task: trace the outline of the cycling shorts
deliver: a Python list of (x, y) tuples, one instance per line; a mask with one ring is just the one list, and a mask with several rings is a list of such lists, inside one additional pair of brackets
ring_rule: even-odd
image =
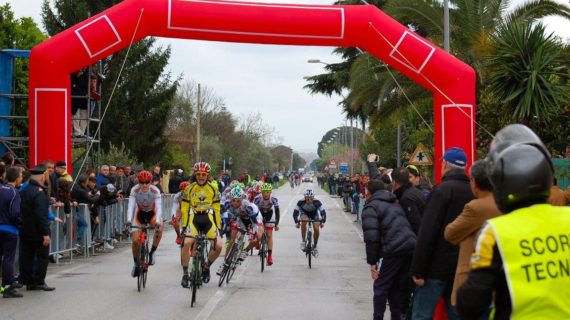
[(319, 211), (316, 211), (308, 213), (306, 212), (302, 212), (300, 215), (301, 218), (305, 216), (306, 217), (307, 217), (315, 222), (320, 222), (322, 219), (321, 215)]
[(207, 238), (212, 239), (217, 237), (217, 229), (214, 220), (213, 215), (208, 213), (194, 213), (189, 216), (189, 229), (186, 233), (186, 235), (191, 236), (197, 236), (201, 232), (205, 234)]
[[(135, 213), (134, 221), (132, 222), (132, 226), (136, 227), (140, 227), (145, 224), (150, 224), (153, 228), (156, 222), (156, 212), (154, 211), (139, 211)], [(141, 231), (140, 230), (135, 228), (135, 229), (131, 230), (131, 232)]]

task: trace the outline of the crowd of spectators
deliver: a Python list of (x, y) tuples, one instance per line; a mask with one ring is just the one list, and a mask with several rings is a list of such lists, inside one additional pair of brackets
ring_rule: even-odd
[[(479, 232), (488, 220), (503, 215), (496, 202), (500, 198), (494, 190), (493, 178), (497, 179), (500, 175), (492, 176), (489, 161), (485, 160), (476, 161), (467, 172), (468, 159), (463, 150), (456, 148), (446, 150), (442, 159), (441, 182), (433, 188), (414, 165), (393, 169), (378, 168), (375, 162), (376, 154), (368, 155), (369, 182), (362, 185), (362, 177), (327, 176), (321, 183), (327, 183), (331, 193), (342, 196), (347, 212), (348, 193), (360, 193), (366, 198), (362, 215), (362, 225), (366, 247), (367, 262), (370, 266), (374, 292), (374, 319), (383, 319), (387, 301), (390, 308), (391, 319), (433, 319), (437, 305), (443, 305), (448, 319), (490, 319), (492, 295), (482, 291), (484, 286), (494, 287), (491, 282), (479, 282), (483, 279), (491, 278), (487, 274), (468, 280), (471, 269), (471, 258), (476, 249)], [(548, 199), (539, 193), (528, 201), (521, 198), (505, 197), (506, 201), (520, 202), (520, 208), (537, 203), (548, 203), (554, 206), (565, 206), (570, 204), (570, 188), (565, 191), (561, 190), (554, 179)], [(496, 319), (508, 319), (511, 314), (509, 296), (499, 288), (495, 302), (502, 305), (497, 310)], [(486, 297), (484, 302), (471, 296), (472, 292)], [(495, 263), (502, 256), (497, 254), (493, 260), (493, 273), (497, 270)], [(463, 289), (462, 300), (457, 294)], [(525, 189), (519, 183), (516, 188)], [(537, 188), (535, 184), (528, 188)]]

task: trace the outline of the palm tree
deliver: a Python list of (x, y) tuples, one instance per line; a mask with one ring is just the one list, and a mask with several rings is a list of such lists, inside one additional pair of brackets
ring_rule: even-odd
[[(479, 84), (483, 83), (485, 76), (484, 58), (492, 53), (491, 42), (491, 36), (495, 34), (500, 26), (511, 21), (523, 21), (531, 23), (548, 16), (558, 16), (570, 19), (570, 7), (551, 0), (530, 0), (509, 11), (511, 0), (450, 0), (450, 23), (451, 53), (474, 68), (478, 76)], [(399, 21), (420, 32), (434, 43), (443, 43), (443, 7), (441, 2), (436, 0), (391, 0), (385, 7), (385, 12)]]

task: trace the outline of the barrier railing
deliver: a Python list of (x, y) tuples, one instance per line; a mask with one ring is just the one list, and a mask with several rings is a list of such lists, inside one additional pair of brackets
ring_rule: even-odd
[[(72, 208), (72, 212), (66, 216), (62, 207), (51, 207), (50, 211), (54, 213), (56, 217), (62, 219), (63, 223), (53, 222), (51, 225), (51, 230), (50, 255), (54, 255), (55, 262), (60, 263), (60, 255), (65, 254), (69, 256), (69, 262), (73, 260), (75, 252), (78, 248), (82, 248), (85, 259), (89, 256), (89, 251), (94, 255), (96, 243), (102, 245), (103, 253), (111, 248), (104, 243), (110, 243), (114, 240), (121, 241), (123, 237), (130, 238), (126, 230), (128, 199), (122, 201), (109, 206), (100, 206), (98, 209), (99, 224), (92, 224), (90, 208), (85, 204), (80, 204), (76, 208)], [(165, 193), (162, 197), (162, 204), (163, 220), (169, 217), (173, 203), (174, 195)]]

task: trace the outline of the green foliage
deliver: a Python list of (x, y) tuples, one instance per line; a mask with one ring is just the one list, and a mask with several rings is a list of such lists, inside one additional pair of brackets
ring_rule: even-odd
[(491, 70), (488, 81), (490, 92), (500, 100), (506, 103), (515, 120), (524, 121), (534, 118), (544, 119), (559, 112), (561, 108), (568, 99), (568, 84), (560, 82), (560, 78), (568, 75), (569, 62), (563, 58), (563, 47), (560, 41), (551, 34), (547, 34), (543, 24), (530, 25), (530, 24), (513, 21), (500, 27), (497, 33), (492, 39), (494, 54), (488, 58), (488, 66)]
[[(47, 38), (32, 19), (28, 17), (24, 17), (16, 20), (10, 4), (5, 4), (0, 7), (0, 49), (30, 49), (43, 41)], [(13, 93), (20, 94), (28, 94), (28, 59), (14, 59), (13, 84)], [(28, 136), (28, 120), (13, 120), (11, 134), (15, 136)], [(19, 116), (27, 116), (28, 112), (28, 103), (27, 99), (15, 99), (13, 106), (12, 115)], [(19, 156), (26, 158), (25, 154), (19, 154)], [(27, 154), (27, 149), (23, 151)]]
[[(126, 49), (115, 54), (109, 64), (109, 72), (106, 76), (108, 80), (103, 82), (102, 97), (102, 105), (106, 106), (110, 98), (111, 90), (118, 80), (117, 87), (102, 125), (101, 135), (102, 141), (109, 142), (102, 145), (107, 151), (112, 144), (117, 145), (123, 143), (137, 158), (146, 163), (154, 163), (160, 161), (164, 156), (167, 141), (163, 134), (165, 130), (173, 99), (179, 81), (164, 71), (170, 56), (170, 48), (154, 48), (155, 39), (147, 38), (133, 45), (120, 78), (119, 72), (126, 55)], [(42, 5), (42, 16), (45, 27), (50, 35), (54, 35), (120, 2), (116, 0), (103, 0), (93, 1), (81, 0), (75, 1), (59, 0), (53, 1), (53, 8), (47, 0)]]

